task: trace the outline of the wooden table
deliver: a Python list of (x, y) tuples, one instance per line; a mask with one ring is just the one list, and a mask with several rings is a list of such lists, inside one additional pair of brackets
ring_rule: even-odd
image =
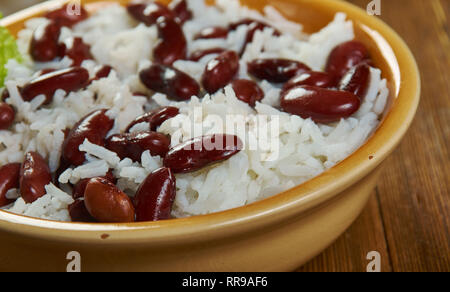
[[(412, 50), (420, 67), (422, 79), (422, 99), (417, 116), (408, 134), (397, 150), (387, 161), (383, 175), (368, 205), (360, 217), (347, 232), (322, 254), (303, 267), (298, 271), (366, 271), (367, 263), (366, 256), (369, 251), (378, 251), (381, 255), (382, 271), (450, 271), (450, 158), (450, 43), (449, 34), (450, 0), (381, 0), (382, 8), (381, 18), (390, 25), (401, 35)], [(371, 0), (348, 0), (361, 7), (366, 7)]]

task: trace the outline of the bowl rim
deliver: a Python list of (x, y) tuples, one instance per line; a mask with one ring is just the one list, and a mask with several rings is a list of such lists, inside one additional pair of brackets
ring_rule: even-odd
[[(396, 147), (406, 133), (413, 120), (419, 103), (421, 82), (417, 64), (412, 53), (400, 36), (384, 22), (376, 17), (370, 16), (362, 9), (352, 4), (338, 0), (315, 0), (322, 5), (329, 5), (333, 10), (345, 12), (353, 20), (357, 20), (372, 36), (380, 39), (384, 48), (392, 51), (390, 65), (397, 68), (399, 72), (394, 72), (397, 84), (395, 100), (390, 110), (374, 134), (357, 150), (343, 161), (320, 175), (296, 187), (266, 199), (244, 206), (216, 213), (156, 222), (113, 224), (59, 222), (33, 218), (0, 210), (0, 230), (19, 235), (56, 241), (96, 244), (119, 244), (127, 242), (153, 244), (167, 244), (181, 239), (185, 242), (203, 240), (233, 235), (276, 223), (311, 209), (331, 199), (373, 171)], [(8, 26), (59, 6), (68, 1), (52, 0), (26, 9), (0, 20), (0, 25)], [(109, 2), (119, 2), (116, 0), (87, 0), (82, 3)], [(302, 0), (295, 0), (301, 5)]]

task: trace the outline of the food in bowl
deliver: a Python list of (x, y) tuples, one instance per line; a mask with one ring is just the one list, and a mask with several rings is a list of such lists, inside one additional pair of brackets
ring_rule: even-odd
[(288, 21), (272, 7), (266, 7), (264, 15), (240, 5), (238, 1), (217, 1), (216, 6), (208, 6), (202, 1), (174, 1), (170, 6), (155, 2), (132, 2), (125, 7), (112, 3), (90, 16), (83, 8), (78, 15), (71, 15), (65, 6), (42, 17), (29, 20), (16, 41), (22, 58), (9, 59), (0, 109), (1, 124), (0, 141), (4, 144), (0, 156), (0, 201), (3, 209), (14, 213), (51, 220), (110, 223), (117, 222), (152, 221), (211, 213), (242, 206), (277, 194), (317, 176), (346, 158), (363, 144), (377, 127), (387, 102), (389, 91), (379, 69), (373, 67), (368, 50), (355, 39), (352, 22), (339, 13), (330, 24), (317, 33), (305, 35), (300, 24)]

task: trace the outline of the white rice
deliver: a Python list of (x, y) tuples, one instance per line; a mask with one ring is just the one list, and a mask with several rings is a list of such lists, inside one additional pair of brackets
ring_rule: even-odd
[[(270, 137), (268, 142), (277, 141), (277, 154), (272, 149), (244, 150), (226, 161), (194, 173), (177, 175), (177, 194), (173, 212), (174, 217), (181, 217), (215, 212), (245, 205), (276, 194), (308, 180), (339, 163), (363, 144), (378, 125), (380, 115), (385, 108), (389, 92), (379, 70), (372, 67), (370, 87), (360, 110), (351, 117), (334, 124), (323, 125), (281, 112), (276, 107), (279, 103), (280, 88), (265, 81), (259, 83), (267, 96), (253, 109), (237, 99), (231, 86), (212, 96), (208, 95), (201, 99), (194, 97), (188, 102), (171, 102), (165, 95), (148, 91), (140, 82), (138, 76), (140, 70), (152, 63), (151, 49), (159, 42), (156, 28), (137, 23), (129, 17), (126, 9), (113, 4), (71, 29), (64, 28), (60, 41), (73, 36), (80, 36), (91, 46), (95, 61), (85, 61), (82, 65), (93, 75), (102, 64), (109, 64), (115, 68), (109, 77), (96, 81), (85, 90), (66, 95), (62, 89), (56, 92), (51, 106), (40, 108), (45, 98), (37, 97), (30, 103), (23, 101), (17, 89), (32, 79), (35, 72), (42, 68), (69, 68), (73, 62), (67, 58), (54, 62), (37, 64), (27, 55), (32, 32), (46, 21), (43, 17), (30, 20), (19, 34), (18, 45), (26, 60), (22, 65), (13, 60), (9, 61), (6, 85), (11, 97), (6, 101), (17, 109), (16, 122), (11, 131), (0, 131), (0, 141), (5, 147), (0, 153), (0, 165), (22, 161), (26, 151), (36, 151), (49, 160), (50, 169), (54, 172), (59, 166), (65, 129), (70, 128), (84, 116), (95, 109), (109, 108), (108, 115), (116, 120), (110, 135), (122, 132), (136, 117), (153, 108), (170, 105), (180, 108), (180, 115), (164, 123), (158, 131), (172, 135), (172, 145), (193, 138), (198, 130), (204, 134), (228, 132), (225, 127), (211, 123), (218, 115), (226, 120), (226, 115), (239, 115), (247, 130), (236, 133), (248, 145), (261, 142), (263, 138), (260, 132), (266, 130), (254, 121), (261, 117), (269, 117), (268, 125), (279, 125), (276, 135)], [(242, 25), (225, 40), (193, 40), (193, 36), (203, 28), (215, 25), (225, 25), (248, 16), (266, 21), (284, 33), (280, 37), (274, 36), (272, 28), (257, 32), (253, 41), (247, 48), (241, 61), (240, 78), (249, 78), (246, 63), (257, 58), (287, 58), (303, 62), (315, 70), (323, 70), (328, 56), (334, 47), (354, 38), (353, 24), (342, 14), (338, 14), (330, 24), (319, 32), (309, 36), (302, 33), (302, 26), (284, 19), (280, 13), (272, 7), (265, 7), (266, 17), (239, 5), (237, 0), (219, 0), (216, 7), (206, 7), (202, 0), (192, 0), (188, 2), (196, 17), (185, 24), (183, 28), (189, 42), (189, 54), (196, 49), (218, 47), (230, 48), (239, 51), (244, 43), (247, 27)], [(28, 205), (20, 198), (12, 205), (3, 209), (19, 214), (52, 220), (71, 221), (66, 207), (72, 203), (70, 183), (75, 183), (81, 179), (105, 175), (111, 168), (118, 181), (117, 186), (132, 196), (147, 175), (162, 166), (162, 157), (152, 157), (148, 151), (142, 154), (142, 163), (134, 163), (129, 159), (120, 160), (116, 154), (86, 140), (80, 147), (88, 159), (84, 165), (65, 171), (58, 179), (61, 190), (51, 184), (46, 187), (47, 195)], [(215, 55), (209, 55), (198, 62), (178, 61), (173, 65), (199, 81), (206, 63)], [(152, 95), (153, 101), (134, 96), (132, 92), (145, 92)], [(148, 124), (135, 125), (132, 131), (148, 130)], [(12, 198), (19, 197), (16, 189), (7, 194)]]

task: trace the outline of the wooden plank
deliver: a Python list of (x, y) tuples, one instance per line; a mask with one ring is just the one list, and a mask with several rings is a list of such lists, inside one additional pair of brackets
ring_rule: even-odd
[(360, 216), (344, 235), (339, 238), (334, 244), (318, 257), (298, 270), (302, 272), (365, 272), (369, 262), (366, 258), (367, 254), (372, 251), (376, 251), (380, 253), (381, 257), (381, 270), (384, 272), (389, 272), (392, 270), (388, 251), (385, 239), (381, 216), (379, 212), (379, 207), (375, 191), (369, 201), (368, 205)]
[(389, 8), (384, 9), (382, 18), (392, 25), (411, 47), (417, 59), (423, 79), (422, 101), (415, 121), (409, 133), (396, 153), (389, 159), (383, 176), (379, 184), (380, 204), (394, 271), (449, 271), (450, 267), (449, 202), (450, 188), (449, 154), (450, 108), (450, 45), (448, 31), (448, 21), (444, 12), (448, 10), (450, 2), (437, 0), (397, 1), (389, 1)]
[[(450, 0), (396, 0), (386, 1), (382, 0), (382, 19), (392, 26), (405, 40), (411, 48), (418, 61), (423, 81), (422, 100), (415, 122), (399, 148), (387, 161), (385, 171), (380, 180), (378, 188), (379, 207), (381, 214), (380, 219), (384, 227), (393, 271), (450, 271), (450, 202), (450, 169), (449, 148), (450, 130), (450, 49), (449, 30)], [(359, 262), (361, 254), (349, 252), (349, 248), (357, 245), (364, 246), (372, 230), (378, 230), (380, 222), (364, 219), (366, 213), (374, 214), (378, 206), (372, 202), (361, 217), (350, 230), (323, 254), (300, 270), (305, 271), (344, 271), (355, 270), (355, 261)], [(371, 1), (365, 0), (350, 0), (355, 4), (364, 7)], [(362, 232), (365, 227), (368, 231)]]

